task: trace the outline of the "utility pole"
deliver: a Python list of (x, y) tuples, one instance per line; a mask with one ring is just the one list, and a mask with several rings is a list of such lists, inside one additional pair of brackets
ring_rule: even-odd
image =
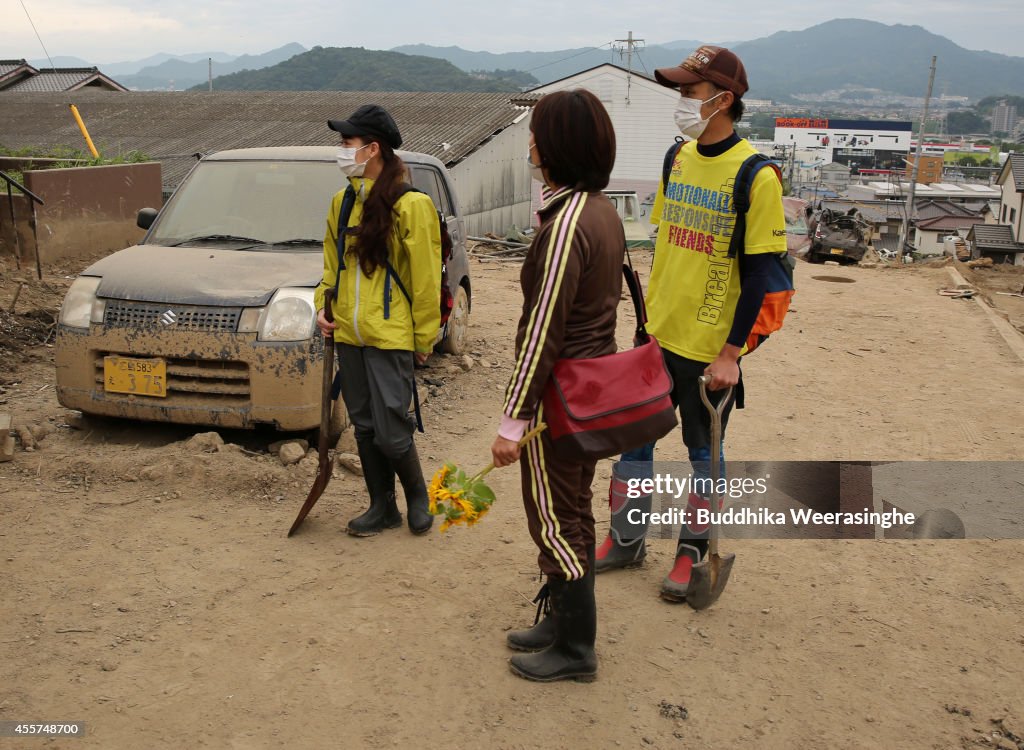
[(905, 245), (908, 239), (910, 223), (914, 212), (914, 201), (915, 191), (923, 149), (923, 145), (930, 99), (932, 94), (936, 68), (937, 56), (932, 56), (929, 81), (922, 114), (920, 127), (917, 141), (915, 158), (912, 167), (905, 214), (898, 239), (896, 264), (902, 264)]
[(627, 105), (630, 104), (631, 74), (632, 70), (632, 59), (634, 48), (639, 49), (645, 47), (645, 40), (641, 39), (634, 39), (632, 31), (628, 31), (628, 39), (616, 39), (615, 43), (622, 45), (619, 49), (620, 57), (625, 56), (627, 60), (627, 80), (626, 101)]
[(208, 60), (208, 91), (212, 92), (213, 89), (212, 84), (212, 56)]

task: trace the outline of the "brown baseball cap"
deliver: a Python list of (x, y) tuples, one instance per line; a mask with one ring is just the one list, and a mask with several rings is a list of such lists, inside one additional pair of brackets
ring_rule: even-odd
[(673, 88), (705, 81), (709, 81), (720, 88), (728, 90), (740, 98), (748, 89), (747, 76), (743, 65), (739, 58), (729, 49), (722, 47), (703, 45), (693, 52), (677, 67), (655, 69), (655, 78), (661, 85)]

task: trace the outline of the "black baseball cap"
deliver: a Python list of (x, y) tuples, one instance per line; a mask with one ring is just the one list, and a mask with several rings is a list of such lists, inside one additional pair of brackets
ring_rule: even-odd
[(377, 104), (362, 105), (346, 120), (328, 120), (328, 127), (346, 137), (371, 136), (377, 137), (395, 149), (399, 148), (402, 143), (402, 138), (395, 122), (388, 112)]

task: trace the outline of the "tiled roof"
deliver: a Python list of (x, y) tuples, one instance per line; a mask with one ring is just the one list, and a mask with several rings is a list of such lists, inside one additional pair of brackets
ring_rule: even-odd
[(993, 225), (977, 224), (971, 229), (976, 247), (980, 250), (985, 250), (1005, 252), (1024, 252), (1024, 245), (1014, 241), (1012, 226), (1004, 225)]
[(38, 71), (23, 59), (21, 60), (0, 60), (0, 89), (4, 89), (25, 76), (37, 75)]
[(0, 76), (3, 76), (20, 68), (29, 67), (26, 60), (22, 59), (20, 60), (0, 60)]
[(1016, 192), (1024, 192), (1024, 153), (1016, 152), (1011, 152), (1008, 157), (1006, 166), (1010, 169), (1015, 186)]
[(119, 91), (127, 91), (127, 89), (101, 73), (95, 68), (58, 68), (54, 69), (41, 69), (34, 74), (3, 89), (4, 94), (20, 92), (62, 92), (75, 91), (87, 86)]
[(984, 218), (980, 216), (937, 216), (932, 218), (918, 221), (915, 226), (926, 231), (946, 231), (969, 227), (978, 224), (984, 223)]
[[(404, 138), (403, 149), (431, 154), (450, 167), (462, 160), (490, 138), (527, 115), (529, 110), (512, 105), (508, 93), (306, 92), (144, 92), (117, 93), (88, 90), (67, 94), (0, 94), (0, 142), (10, 148), (82, 145), (82, 137), (68, 110), (68, 103), (76, 104), (98, 149), (106, 154), (140, 151), (162, 162), (164, 187), (173, 190), (195, 162), (193, 154), (234, 148), (293, 145), (335, 145), (338, 135), (326, 127), (326, 120), (347, 116), (361, 105), (370, 102), (382, 105), (395, 117)], [(539, 97), (519, 94), (516, 101), (533, 101)]]
[(930, 199), (916, 204), (916, 213), (919, 220), (926, 220), (946, 216), (956, 216), (974, 218), (978, 216), (978, 211), (971, 210), (971, 208), (964, 204), (959, 204), (946, 200), (934, 200)]

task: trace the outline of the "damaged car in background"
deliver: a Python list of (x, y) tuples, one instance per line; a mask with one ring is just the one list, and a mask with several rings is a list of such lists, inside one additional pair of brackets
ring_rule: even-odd
[(854, 207), (846, 213), (823, 207), (812, 219), (809, 227), (811, 243), (806, 255), (806, 261), (813, 263), (823, 263), (831, 260), (843, 265), (858, 264), (867, 252), (871, 237), (871, 227)]
[[(139, 244), (110, 255), (85, 269), (70, 287), (60, 311), (55, 347), (57, 393), (60, 404), (87, 414), (242, 429), (266, 425), (288, 432), (319, 427), (324, 342), (315, 324), (314, 291), (323, 274), (323, 237), (332, 196), (345, 185), (331, 147), (281, 147), (222, 151), (201, 159), (159, 213), (151, 208), (139, 212), (138, 225), (149, 232)], [(450, 319), (438, 333), (437, 349), (456, 354), (464, 351), (470, 305), (470, 286), (463, 226), (451, 180), (441, 161), (420, 153), (398, 152), (408, 167), (413, 186), (430, 196), (446, 218), (454, 249), (447, 268), (454, 305)], [(344, 421), (343, 405), (334, 403), (331, 433), (338, 433)]]

